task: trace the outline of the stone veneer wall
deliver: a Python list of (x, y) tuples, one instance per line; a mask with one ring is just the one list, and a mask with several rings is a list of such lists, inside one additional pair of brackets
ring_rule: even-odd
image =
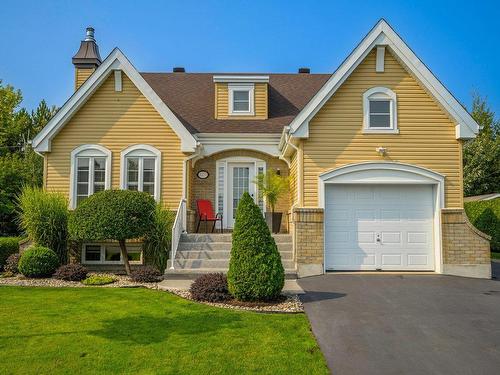
[(469, 221), (463, 209), (443, 209), (441, 214), (442, 216), (442, 237), (443, 259), (443, 273), (448, 274), (462, 276), (484, 278), (491, 278), (490, 241), (491, 238), (474, 227)]
[[(197, 161), (192, 168), (190, 190), (190, 199), (188, 203), (188, 209), (196, 211), (196, 199), (207, 199), (211, 201), (215, 211), (216, 209), (215, 205), (216, 185), (216, 161), (230, 157), (250, 157), (260, 159), (266, 162), (266, 166), (267, 170), (272, 169), (279, 169), (282, 176), (286, 177), (290, 174), (287, 164), (283, 161), (275, 157), (255, 151), (247, 150), (233, 150), (215, 154)], [(288, 232), (288, 213), (290, 205), (288, 195), (279, 200), (276, 206), (276, 212), (283, 212), (281, 231)], [(209, 177), (203, 180), (198, 178), (197, 173), (201, 170), (205, 170), (209, 172)], [(204, 224), (199, 231), (204, 231)]]
[(324, 270), (324, 244), (323, 221), (324, 213), (322, 208), (294, 208), (293, 213), (294, 240), (295, 248), (295, 257), (297, 265), (297, 272), (299, 277), (303, 277), (323, 274)]

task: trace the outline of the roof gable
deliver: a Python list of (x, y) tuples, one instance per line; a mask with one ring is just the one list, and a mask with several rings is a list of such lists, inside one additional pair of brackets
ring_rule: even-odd
[(376, 45), (386, 45), (399, 60), (417, 79), (443, 107), (457, 123), (456, 130), (456, 139), (463, 139), (474, 138), (479, 130), (479, 126), (467, 111), (433, 74), (420, 60), (385, 20), (381, 19), (352, 52), (330, 78), (291, 122), (289, 128), (289, 134), (298, 138), (307, 138), (309, 131), (309, 122), (345, 81)]
[(89, 78), (68, 100), (50, 121), (32, 141), (32, 144), (36, 152), (50, 152), (51, 141), (69, 120), (86, 102), (114, 70), (119, 70), (123, 71), (173, 130), (181, 140), (181, 150), (185, 152), (191, 152), (195, 151), (197, 143), (195, 139), (165, 103), (160, 98), (133, 66), (123, 53), (116, 47)]

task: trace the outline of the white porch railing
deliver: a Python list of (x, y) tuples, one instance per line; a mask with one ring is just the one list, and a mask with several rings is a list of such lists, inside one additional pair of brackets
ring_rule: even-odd
[(170, 256), (171, 261), (171, 265), (170, 269), (174, 269), (174, 263), (178, 246), (182, 233), (186, 232), (187, 215), (186, 204), (186, 199), (181, 199), (178, 208), (172, 229), (172, 239), (171, 258)]

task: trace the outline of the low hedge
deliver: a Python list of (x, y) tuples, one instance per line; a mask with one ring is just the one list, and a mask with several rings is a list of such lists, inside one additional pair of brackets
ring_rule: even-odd
[(0, 271), (4, 266), (7, 259), (10, 255), (18, 252), (19, 250), (19, 238), (17, 237), (0, 237)]
[(59, 260), (57, 254), (51, 249), (41, 246), (35, 245), (26, 250), (21, 256), (19, 261), (18, 268), (20, 273), (27, 277), (46, 277), (51, 276), (59, 265)]
[(495, 252), (500, 252), (500, 198), (490, 200), (466, 202), (464, 205), (465, 210), (470, 221), (476, 228), (492, 237), (491, 242), (491, 250)]

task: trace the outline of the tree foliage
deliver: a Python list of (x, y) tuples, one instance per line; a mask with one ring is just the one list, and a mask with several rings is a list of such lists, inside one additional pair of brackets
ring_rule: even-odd
[(267, 202), (271, 207), (272, 212), (274, 213), (276, 204), (278, 200), (282, 195), (288, 191), (289, 187), (289, 179), (277, 174), (275, 170), (269, 169), (265, 174), (261, 173), (256, 176), (254, 182), (257, 186), (259, 194), (260, 195), (266, 198)]
[(482, 128), (475, 139), (467, 141), (464, 145), (463, 153), (464, 173), (464, 192), (465, 196), (478, 195), (500, 191), (500, 140), (499, 136), (500, 128), (500, 121), (495, 119), (495, 113), (489, 108), (485, 99), (476, 95), (473, 101), (472, 116)]
[(119, 242), (123, 260), (125, 265), (126, 272), (130, 275), (130, 268), (126, 246), (126, 240), (140, 238), (146, 235), (155, 223), (154, 215), (156, 206), (156, 202), (148, 193), (128, 190), (106, 190), (94, 194), (80, 203), (76, 209), (71, 213), (68, 225), (69, 232), (71, 239), (78, 241), (95, 241), (114, 240)]
[(232, 245), (228, 277), (228, 287), (231, 294), (237, 299), (246, 301), (265, 300), (272, 300), (279, 296), (284, 285), (284, 270), (277, 246), (268, 228), (260, 210), (248, 193), (244, 193), (238, 205), (232, 240)]
[(15, 198), (20, 193), (22, 186), (41, 186), (43, 177), (43, 158), (35, 153), (31, 146), (30, 141), (47, 123), (58, 110), (54, 107), (49, 107), (46, 102), (42, 100), (38, 107), (30, 113), (25, 109), (20, 107), (22, 100), (22, 93), (9, 85), (3, 85), (0, 79), (0, 236), (18, 234), (15, 218)]

